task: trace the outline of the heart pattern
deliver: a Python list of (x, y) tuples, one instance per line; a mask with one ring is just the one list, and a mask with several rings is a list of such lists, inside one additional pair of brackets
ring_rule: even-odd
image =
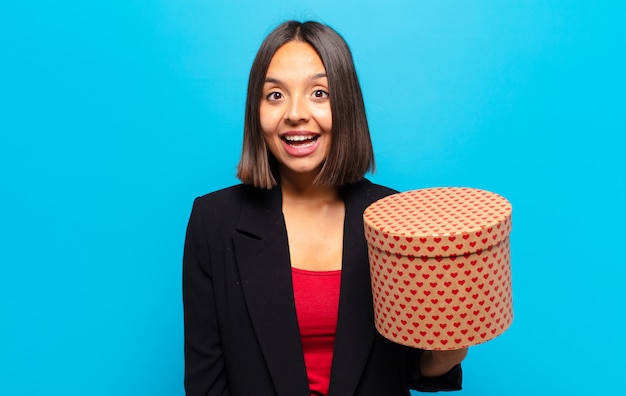
[(364, 213), (365, 235), (367, 239), (376, 328), (384, 337), (401, 344), (428, 350), (458, 349), (488, 341), (503, 333), (511, 324), (513, 317), (510, 259), (511, 204), (498, 194), (482, 190), (450, 187), (419, 190), (391, 195), (370, 205)]

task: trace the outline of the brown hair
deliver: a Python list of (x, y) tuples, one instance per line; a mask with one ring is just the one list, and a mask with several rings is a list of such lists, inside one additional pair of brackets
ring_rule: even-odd
[(366, 172), (374, 170), (374, 157), (362, 94), (350, 49), (344, 39), (330, 27), (311, 21), (307, 22), (287, 21), (275, 28), (264, 40), (253, 62), (249, 77), (246, 106), (242, 154), (237, 170), (237, 177), (244, 183), (268, 189), (276, 185), (276, 160), (267, 149), (260, 124), (259, 110), (263, 86), (270, 61), (277, 50), (286, 43), (292, 41), (301, 41), (310, 44), (316, 51), (324, 64), (329, 84), (330, 103), (332, 116), (332, 142), (329, 155), (314, 182), (318, 184), (337, 186), (354, 183), (362, 180)]

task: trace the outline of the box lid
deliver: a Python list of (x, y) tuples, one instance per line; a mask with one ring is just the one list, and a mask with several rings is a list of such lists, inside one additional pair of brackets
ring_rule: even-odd
[(459, 187), (442, 187), (416, 190), (394, 194), (381, 199), (370, 205), (364, 212), (364, 221), (366, 238), (368, 242), (384, 252), (419, 257), (450, 257), (480, 253), (491, 248), (507, 238), (511, 230), (511, 204), (503, 197), (492, 192), (473, 188)]

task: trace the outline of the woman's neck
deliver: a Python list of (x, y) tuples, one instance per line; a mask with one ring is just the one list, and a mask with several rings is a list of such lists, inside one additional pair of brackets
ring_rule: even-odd
[(280, 183), (284, 202), (289, 204), (298, 203), (308, 205), (326, 205), (335, 203), (341, 201), (337, 187), (315, 184), (313, 182), (314, 177), (308, 177), (301, 175), (296, 175), (299, 177), (290, 177), (290, 175), (281, 174)]

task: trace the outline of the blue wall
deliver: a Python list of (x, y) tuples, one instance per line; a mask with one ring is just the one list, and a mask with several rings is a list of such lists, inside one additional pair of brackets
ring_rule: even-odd
[(120, 1), (66, 1), (2, 2), (0, 9), (0, 395), (182, 395), (181, 251), (187, 218), (193, 197), (235, 183), (234, 172), (240, 150), (247, 73), (260, 42), (273, 26), (285, 19), (319, 19), (337, 28), (352, 46), (364, 91), (378, 162), (374, 181), (403, 190), (434, 186), (472, 186), (491, 190), (506, 196), (515, 207), (512, 244), (515, 320), (508, 333), (472, 349), (465, 365), (465, 395), (621, 394), (626, 336), (622, 324), (626, 300), (623, 294), (624, 270), (625, 134), (626, 6), (624, 1), (350, 1)]

